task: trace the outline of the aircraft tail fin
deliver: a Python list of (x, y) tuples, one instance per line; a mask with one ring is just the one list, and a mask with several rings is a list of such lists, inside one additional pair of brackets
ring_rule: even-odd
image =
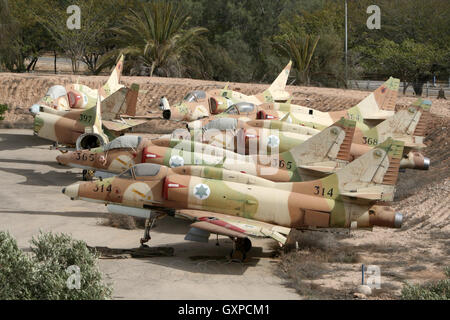
[(419, 99), (410, 106), (404, 109), (399, 110), (392, 116), (382, 122), (370, 130), (375, 131), (379, 141), (383, 141), (390, 137), (394, 138), (394, 139), (403, 141), (405, 143), (405, 147), (418, 148), (424, 147), (423, 140), (428, 128), (430, 120), (430, 111), (432, 103), (430, 100), (425, 100)]
[(118, 90), (124, 86), (120, 84), (120, 81), (122, 74), (124, 62), (124, 55), (122, 54), (119, 59), (108, 80), (104, 86), (102, 87), (104, 94), (105, 99), (107, 97)]
[(337, 167), (341, 167), (350, 161), (350, 151), (356, 124), (353, 120), (342, 118), (338, 121), (329, 127), (288, 151), (281, 154), (281, 157), (285, 159), (293, 159), (297, 165), (297, 168), (306, 169), (326, 173), (334, 171)]
[(397, 98), (400, 80), (392, 77), (390, 77), (387, 81), (361, 101), (355, 106), (351, 108), (347, 111), (350, 117), (358, 121), (369, 120), (383, 120), (394, 114)]
[(136, 115), (136, 110), (137, 100), (139, 92), (139, 85), (133, 83), (130, 88), (125, 87), (121, 88), (102, 101), (102, 112), (104, 120), (113, 120), (119, 118), (120, 115), (127, 115), (132, 117)]
[(140, 88), (138, 84), (132, 84), (127, 93), (126, 100), (126, 114), (130, 116), (136, 116), (137, 102), (138, 101), (139, 89)]
[(101, 109), (102, 111), (101, 102), (102, 104), (100, 95), (99, 97), (98, 95), (97, 104), (95, 108), (95, 118), (94, 123), (92, 128), (93, 132), (93, 133), (102, 134), (103, 134), (102, 121), (102, 114)]
[(374, 202), (379, 201), (392, 201), (394, 196), (395, 186), (397, 182), (401, 160), (403, 156), (404, 142), (388, 138), (387, 140), (366, 153), (335, 173), (331, 175), (319, 180), (326, 189), (333, 189), (331, 197), (335, 199), (341, 196)]
[[(290, 97), (290, 93), (285, 90), (285, 89), (292, 64), (291, 60), (271, 85), (268, 90), (274, 102), (275, 101), (287, 101)], [(265, 101), (268, 102), (272, 102), (270, 101)]]

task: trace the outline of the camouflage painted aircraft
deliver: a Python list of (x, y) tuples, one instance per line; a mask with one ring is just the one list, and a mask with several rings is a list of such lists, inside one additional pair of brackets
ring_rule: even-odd
[(370, 94), (355, 106), (347, 110), (328, 112), (323, 112), (310, 108), (288, 103), (266, 103), (258, 105), (248, 101), (242, 101), (231, 106), (226, 110), (220, 114), (188, 123), (188, 127), (193, 129), (202, 127), (214, 119), (223, 118), (234, 118), (242, 121), (246, 121), (259, 119), (264, 120), (277, 120), (284, 119), (288, 122), (302, 125), (321, 130), (331, 125), (343, 117), (371, 125), (375, 124), (386, 119), (394, 114), (399, 85), (399, 80), (391, 77), (375, 91)]
[[(303, 181), (334, 172), (348, 162), (359, 157), (374, 147), (373, 141), (383, 141), (391, 137), (406, 143), (405, 154), (400, 161), (400, 168), (427, 170), (431, 161), (415, 149), (424, 147), (423, 139), (427, 125), (430, 106), (426, 100), (419, 104), (420, 100), (408, 108), (399, 111), (393, 116), (365, 132), (353, 127), (348, 133), (352, 137), (353, 142), (347, 138), (346, 144), (350, 146), (348, 156), (342, 153), (340, 159), (327, 154), (335, 141), (326, 134), (316, 134), (314, 139), (309, 135), (300, 133), (311, 133), (309, 128), (282, 122), (263, 120), (255, 121), (255, 127), (239, 128), (237, 135), (231, 130), (231, 140), (227, 136), (228, 132), (215, 130), (200, 131), (200, 137), (194, 137), (189, 133), (171, 138), (162, 138), (149, 141), (141, 140), (137, 137), (122, 137), (112, 142), (108, 146), (94, 150), (61, 155), (57, 159), (58, 163), (89, 170), (118, 173), (139, 162), (149, 162), (165, 165), (170, 167), (193, 164), (218, 166), (231, 170), (242, 171), (274, 181)], [(284, 126), (287, 131), (277, 131)], [(235, 119), (222, 119), (228, 122)], [(341, 124), (345, 125), (345, 121), (341, 119)], [(267, 126), (272, 129), (266, 129), (263, 125)], [(260, 151), (260, 145), (265, 146)], [(103, 159), (97, 162), (93, 159)], [(308, 145), (303, 143), (309, 141)]]
[[(260, 152), (259, 148), (260, 144), (268, 153), (273, 148), (277, 148), (278, 152), (288, 151), (297, 145), (302, 143), (313, 135), (320, 131), (312, 128), (277, 120), (259, 120), (241, 121), (231, 118), (223, 118), (213, 120), (200, 130), (191, 130), (191, 139), (213, 144), (243, 154), (249, 154), (250, 150), (254, 152)], [(405, 156), (400, 164), (402, 169), (406, 168), (428, 170), (431, 161), (416, 150), (426, 147), (423, 141), (428, 124), (431, 106), (431, 101), (419, 99), (409, 107), (401, 110), (374, 127), (370, 128), (363, 122), (356, 122), (356, 128), (351, 149), (352, 160), (359, 157), (374, 146), (390, 137), (405, 142)], [(174, 139), (186, 139), (186, 134), (173, 134)], [(201, 137), (196, 137), (196, 133), (202, 133)], [(256, 147), (250, 148), (251, 144)]]
[(343, 119), (303, 143), (299, 144), (288, 151), (266, 155), (255, 154), (249, 155), (242, 155), (222, 148), (200, 143), (194, 143), (190, 140), (178, 140), (164, 139), (144, 140), (137, 136), (124, 136), (116, 139), (104, 147), (67, 153), (58, 156), (57, 161), (61, 164), (86, 170), (97, 170), (101, 172), (120, 173), (138, 163), (153, 163), (167, 166), (172, 168), (189, 164), (219, 167), (240, 172), (244, 172), (274, 181), (300, 181), (309, 180), (330, 173), (347, 164), (350, 157), (351, 140), (354, 134), (355, 121)]
[(285, 245), (291, 229), (328, 228), (371, 228), (375, 226), (395, 228), (401, 228), (403, 216), (381, 202), (393, 200), (400, 162), (403, 151), (403, 143), (389, 139), (342, 169), (324, 178), (307, 182), (277, 183), (246, 174), (219, 168), (196, 166), (186, 166), (171, 168), (155, 164), (139, 164), (116, 177), (92, 182), (77, 183), (63, 188), (63, 193), (74, 200), (82, 200), (105, 204), (111, 212), (148, 218), (142, 244), (150, 240), (150, 229), (155, 219), (166, 215), (192, 220), (191, 228), (185, 239), (190, 240), (207, 242), (211, 233), (227, 236), (234, 240), (236, 251), (242, 253), (244, 260), (246, 254), (251, 248), (251, 242), (248, 237), (269, 237)]
[(65, 87), (60, 85), (53, 86), (48, 90), (46, 94), (38, 103), (33, 105), (29, 110), (33, 115), (44, 112), (63, 111), (70, 111), (73, 109), (90, 109), (96, 105), (99, 95), (102, 101), (125, 86), (119, 83), (122, 73), (124, 61), (124, 56), (122, 55), (112, 72), (110, 77), (104, 86), (97, 90), (81, 84), (71, 84)]
[[(68, 111), (65, 110), (61, 111), (50, 109), (45, 112), (41, 112), (37, 113), (34, 119), (34, 134), (45, 139), (51, 140), (58, 146), (76, 147), (76, 150), (94, 148), (103, 145), (130, 130), (133, 126), (141, 124), (146, 120), (125, 119), (125, 118), (134, 116), (139, 89), (139, 85), (133, 85), (130, 89), (125, 87), (120, 89), (101, 102), (100, 96), (97, 97), (97, 105), (88, 109), (76, 109)], [(102, 109), (108, 110), (102, 120)]]
[(260, 94), (249, 96), (236, 91), (228, 90), (227, 88), (204, 91), (199, 90), (188, 93), (182, 101), (171, 107), (166, 98), (162, 97), (160, 106), (163, 111), (163, 118), (178, 121), (191, 121), (221, 113), (235, 103), (244, 101), (257, 105), (268, 102), (282, 101), (286, 101), (290, 98), (290, 94), (285, 89), (286, 84), (291, 68), (292, 62), (289, 62), (288, 64), (268, 89)]

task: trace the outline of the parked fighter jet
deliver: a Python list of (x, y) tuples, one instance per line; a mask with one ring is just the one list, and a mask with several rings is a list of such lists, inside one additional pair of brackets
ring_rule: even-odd
[(363, 123), (367, 123), (371, 126), (393, 115), (399, 86), (399, 80), (391, 77), (382, 85), (355, 106), (347, 110), (328, 112), (323, 112), (313, 109), (288, 103), (266, 103), (258, 105), (246, 100), (242, 101), (231, 106), (222, 113), (217, 115), (191, 122), (188, 125), (189, 128), (201, 128), (214, 119), (223, 118), (234, 118), (242, 121), (246, 121), (259, 119), (278, 120), (285, 118), (288, 122), (302, 125), (321, 130), (329, 126), (342, 117), (354, 120)]
[[(341, 154), (340, 160), (327, 153), (335, 142), (326, 133), (311, 137), (313, 129), (283, 122), (263, 120), (244, 122), (244, 127), (231, 132), (232, 140), (226, 136), (229, 132), (208, 130), (198, 139), (187, 133), (187, 140), (181, 140), (183, 135), (176, 136), (176, 139), (166, 138), (144, 141), (138, 137), (120, 137), (103, 148), (57, 156), (58, 163), (89, 170), (95, 170), (118, 173), (139, 162), (150, 162), (172, 167), (187, 164), (196, 164), (218, 166), (231, 170), (242, 171), (274, 181), (302, 181), (333, 172), (347, 163), (341, 160), (352, 161), (372, 149), (375, 141), (383, 141), (390, 137), (405, 142), (405, 153), (400, 162), (400, 168), (427, 170), (431, 161), (415, 149), (422, 148), (431, 102), (419, 100), (407, 109), (401, 110), (375, 127), (364, 132), (356, 127), (356, 133), (352, 136), (353, 142), (349, 139), (355, 128), (347, 132), (348, 156)], [(233, 123), (230, 128), (237, 123), (235, 119), (219, 119)], [(220, 128), (227, 128), (227, 124), (220, 124)], [(303, 155), (310, 152), (308, 158)], [(246, 157), (240, 154), (251, 154)], [(272, 169), (266, 171), (268, 165)], [(254, 122), (254, 127), (248, 126)], [(307, 140), (309, 144), (302, 144)]]
[(102, 148), (72, 152), (58, 156), (57, 161), (62, 164), (87, 170), (95, 170), (106, 172), (120, 173), (137, 163), (152, 163), (164, 165), (170, 167), (176, 167), (189, 164), (215, 166), (239, 172), (245, 172), (274, 181), (296, 181), (311, 180), (318, 176), (323, 176), (347, 164), (350, 157), (350, 151), (351, 141), (354, 134), (355, 121), (342, 119), (305, 142), (283, 153), (243, 155), (222, 148), (200, 143), (194, 144), (189, 140), (176, 140), (164, 139), (144, 140), (136, 136), (126, 136), (118, 138)]
[[(87, 109), (79, 109), (67, 111), (61, 111), (50, 109), (45, 112), (40, 112), (36, 114), (34, 121), (34, 134), (45, 139), (55, 142), (56, 146), (74, 147), (78, 150), (98, 147), (121, 135), (134, 126), (145, 122), (145, 120), (126, 119), (124, 118), (134, 116), (133, 112), (135, 112), (139, 87), (138, 85), (133, 85), (130, 89), (123, 87), (110, 96), (102, 101), (100, 95), (97, 98), (97, 105)], [(109, 110), (102, 118), (101, 109)], [(122, 117), (125, 112), (128, 115)]]
[[(248, 154), (252, 150), (260, 153), (259, 146), (267, 147), (267, 153), (274, 147), (280, 152), (287, 151), (308, 139), (319, 131), (311, 128), (276, 120), (255, 120), (243, 122), (232, 119), (222, 118), (209, 123), (203, 130), (201, 139), (203, 143), (212, 143), (236, 152)], [(388, 137), (392, 137), (405, 143), (405, 155), (401, 163), (401, 168), (428, 170), (431, 161), (416, 150), (426, 147), (423, 142), (429, 122), (431, 105), (431, 101), (419, 99), (409, 107), (401, 110), (396, 113), (376, 126), (370, 128), (362, 122), (356, 122), (356, 128), (351, 149), (352, 160), (358, 157), (380, 142), (385, 141)], [(228, 128), (227, 134), (231, 133), (235, 139), (224, 136), (225, 131), (213, 130)], [(250, 149), (250, 145), (258, 146)]]
[(63, 193), (72, 199), (105, 203), (111, 212), (148, 218), (142, 244), (150, 240), (150, 228), (156, 218), (167, 215), (186, 218), (192, 221), (191, 229), (185, 239), (190, 240), (207, 242), (211, 233), (228, 236), (234, 240), (236, 250), (244, 255), (252, 248), (248, 236), (270, 237), (282, 244), (286, 243), (291, 228), (301, 229), (316, 228), (371, 228), (375, 226), (400, 228), (402, 223), (402, 214), (394, 212), (392, 208), (381, 205), (380, 201), (393, 201), (401, 156), (403, 152), (403, 143), (389, 139), (335, 173), (324, 178), (306, 182), (276, 183), (239, 172), (226, 170), (219, 168), (187, 166), (171, 168), (155, 164), (139, 164), (118, 176), (98, 181), (72, 184), (63, 189)]
[(196, 90), (188, 93), (182, 101), (171, 107), (166, 98), (162, 97), (160, 106), (163, 111), (163, 118), (178, 121), (191, 121), (217, 114), (222, 112), (235, 103), (244, 101), (257, 105), (268, 102), (283, 101), (287, 101), (291, 95), (285, 89), (286, 84), (291, 68), (292, 62), (289, 63), (267, 90), (257, 95), (248, 96), (239, 92), (228, 90), (226, 86), (223, 90), (218, 89), (207, 91)]
[(33, 105), (29, 110), (33, 115), (44, 112), (63, 111), (70, 111), (73, 109), (88, 109), (93, 107), (96, 105), (99, 95), (102, 101), (103, 100), (124, 87), (124, 85), (120, 84), (120, 80), (122, 73), (124, 60), (124, 56), (122, 55), (119, 60), (119, 61), (112, 72), (110, 77), (104, 86), (97, 90), (81, 84), (71, 84), (65, 87), (60, 85), (51, 86), (46, 94), (38, 103)]

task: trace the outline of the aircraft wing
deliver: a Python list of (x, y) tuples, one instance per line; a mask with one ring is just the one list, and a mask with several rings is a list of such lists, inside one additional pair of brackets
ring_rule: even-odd
[(207, 211), (191, 210), (181, 210), (176, 212), (176, 216), (193, 221), (191, 228), (186, 238), (191, 238), (196, 233), (195, 230), (199, 229), (207, 233), (211, 233), (240, 238), (250, 237), (259, 237), (272, 238), (282, 244), (286, 244), (287, 236), (291, 229), (240, 217), (226, 215)]
[(103, 120), (103, 126), (109, 130), (111, 131), (120, 132), (129, 129), (133, 127), (144, 123), (148, 121), (146, 120), (132, 119), (122, 119), (120, 120), (111, 120), (113, 121), (107, 120)]
[(367, 120), (378, 120), (382, 121), (387, 119), (395, 114), (395, 111), (393, 111), (379, 110), (377, 113), (365, 116), (364, 119)]

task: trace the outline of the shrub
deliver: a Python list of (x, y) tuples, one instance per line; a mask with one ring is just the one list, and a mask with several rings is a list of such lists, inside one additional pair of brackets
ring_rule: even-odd
[(121, 229), (132, 230), (137, 229), (141, 229), (145, 228), (145, 223), (146, 219), (142, 218), (132, 217), (132, 216), (117, 214), (105, 214), (105, 216), (102, 222), (102, 225)]
[(450, 300), (450, 267), (445, 267), (444, 272), (447, 278), (442, 280), (429, 282), (421, 285), (420, 284), (414, 285), (410, 284), (406, 284), (403, 288), (401, 293), (402, 299), (407, 300)]
[[(110, 287), (102, 282), (102, 275), (96, 264), (97, 254), (90, 251), (85, 242), (73, 239), (69, 236), (64, 234), (41, 233), (31, 241), (31, 253), (27, 254), (18, 248), (16, 241), (9, 233), (0, 232), (0, 284), (0, 299), (25, 300), (52, 300), (56, 299), (71, 300), (77, 300), (86, 299), (93, 300), (110, 298), (112, 291)], [(80, 289), (70, 289), (67, 283), (71, 273), (66, 272), (70, 266), (76, 266), (80, 269), (81, 283)]]
[(0, 121), (5, 119), (4, 118), (2, 115), (8, 110), (8, 106), (5, 104), (0, 104)]

